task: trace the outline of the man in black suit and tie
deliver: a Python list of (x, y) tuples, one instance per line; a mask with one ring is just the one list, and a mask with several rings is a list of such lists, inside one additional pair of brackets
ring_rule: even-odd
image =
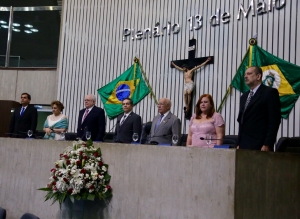
[(274, 150), (273, 149), (281, 119), (280, 104), (279, 94), (277, 89), (265, 86), (262, 82), (263, 73), (261, 67), (249, 67), (246, 71), (244, 78), (247, 85), (249, 86), (250, 90), (242, 95), (240, 99), (240, 109), (237, 121), (239, 122), (238, 148), (243, 149), (248, 149), (266, 151)]
[(124, 113), (118, 116), (117, 119), (117, 123), (114, 136), (114, 140), (115, 142), (126, 143), (130, 143), (134, 140), (133, 139), (132, 137), (134, 133), (138, 133), (138, 138), (137, 142), (138, 142), (141, 136), (141, 127), (142, 129), (141, 121), (141, 117), (132, 111), (134, 106), (133, 103), (132, 99), (128, 98), (125, 98), (122, 102), (122, 106)]
[(90, 94), (86, 96), (84, 101), (85, 105), (85, 109), (80, 110), (79, 115), (78, 121), (77, 136), (83, 140), (86, 140), (86, 131), (92, 132), (91, 133), (91, 139), (95, 141), (103, 141), (103, 139), (105, 131), (105, 116), (104, 111), (102, 108), (95, 106), (96, 98), (94, 95)]
[(36, 130), (38, 114), (37, 113), (37, 109), (32, 105), (30, 105), (31, 97), (28, 93), (22, 93), (21, 96), (21, 106), (16, 108), (12, 116), (10, 124), (9, 133), (14, 133), (9, 135), (10, 137), (21, 138), (26, 138), (28, 130), (32, 130), (34, 135)]
[(168, 144), (172, 145), (172, 140), (173, 134), (177, 136), (178, 141), (175, 145), (175, 146), (180, 145), (181, 137), (181, 123), (179, 118), (174, 115), (170, 112), (171, 105), (171, 101), (169, 99), (165, 98), (161, 98), (159, 101), (158, 106), (158, 110), (159, 114), (153, 119), (151, 129), (150, 139), (150, 143), (152, 142), (156, 142), (160, 144)]

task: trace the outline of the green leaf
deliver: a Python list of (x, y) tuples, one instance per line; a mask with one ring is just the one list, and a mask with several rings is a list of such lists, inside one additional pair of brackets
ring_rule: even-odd
[(75, 202), (74, 197), (75, 196), (70, 195), (72, 196), (69, 196), (70, 199), (73, 204)]
[(87, 198), (87, 200), (89, 200), (93, 201), (95, 199), (95, 195), (93, 194), (89, 194)]

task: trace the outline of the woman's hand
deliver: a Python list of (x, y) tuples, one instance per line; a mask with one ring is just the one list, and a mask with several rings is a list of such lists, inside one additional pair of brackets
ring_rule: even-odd
[(48, 136), (49, 135), (50, 135), (52, 131), (50, 128), (45, 128), (44, 130)]

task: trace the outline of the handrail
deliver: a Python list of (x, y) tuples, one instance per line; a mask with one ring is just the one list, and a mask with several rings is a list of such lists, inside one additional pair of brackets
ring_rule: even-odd
[(8, 7), (0, 6), (0, 11), (10, 11), (10, 14), (8, 28), (7, 47), (6, 53), (5, 64), (5, 68), (8, 68), (9, 66), (9, 60), (11, 43), (12, 33), (13, 16), (13, 12), (16, 11), (53, 11), (57, 10), (60, 11), (62, 10), (62, 6), (45, 6), (27, 7), (14, 7), (12, 6)]

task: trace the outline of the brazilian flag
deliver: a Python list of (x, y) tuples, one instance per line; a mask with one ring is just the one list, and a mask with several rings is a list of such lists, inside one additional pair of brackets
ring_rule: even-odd
[(117, 78), (106, 85), (98, 89), (98, 93), (100, 96), (106, 112), (110, 120), (114, 118), (123, 112), (122, 105), (122, 101), (126, 98), (131, 98), (134, 105), (136, 104), (149, 94), (150, 90), (149, 89), (143, 80), (139, 65), (136, 61), (134, 64)]
[(251, 66), (256, 66), (261, 67), (263, 72), (262, 83), (268, 86), (278, 89), (280, 97), (281, 105), (281, 116), (286, 119), (294, 106), (299, 96), (300, 92), (300, 67), (277, 57), (269, 53), (256, 45), (256, 39), (250, 39), (250, 45), (248, 50), (241, 64), (238, 69), (236, 74), (230, 85), (243, 93), (248, 91), (250, 89), (245, 82), (244, 75), (247, 68)]

